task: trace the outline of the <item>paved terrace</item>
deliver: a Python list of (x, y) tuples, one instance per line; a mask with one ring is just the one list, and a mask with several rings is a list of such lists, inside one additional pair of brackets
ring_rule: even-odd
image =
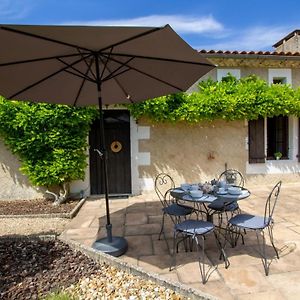
[[(151, 194), (121, 199), (111, 200), (111, 217), (114, 235), (126, 236), (129, 246), (128, 252), (119, 259), (143, 268), (148, 272), (157, 273), (171, 280), (180, 282), (191, 287), (198, 289), (221, 299), (299, 299), (300, 287), (300, 184), (289, 184), (283, 183), (278, 205), (274, 216), (275, 220), (274, 233), (275, 242), (280, 254), (280, 260), (274, 258), (271, 264), (269, 276), (265, 276), (263, 266), (255, 249), (256, 239), (254, 232), (249, 232), (245, 237), (245, 246), (239, 241), (238, 246), (234, 248), (227, 246), (226, 251), (231, 264), (229, 269), (225, 269), (223, 262), (219, 260), (216, 245), (212, 234), (206, 239), (206, 246), (207, 264), (218, 267), (212, 274), (207, 283), (203, 285), (200, 280), (200, 273), (196, 253), (180, 251), (177, 257), (177, 269), (169, 273), (170, 256), (164, 240), (158, 240), (158, 234), (160, 230), (161, 214), (161, 205), (156, 196)], [(65, 238), (77, 241), (86, 245), (91, 246), (96, 237), (100, 238), (105, 236), (105, 199), (88, 199), (76, 217), (71, 221), (63, 234)], [(252, 195), (247, 199), (239, 201), (242, 210), (251, 213), (263, 213), (266, 198), (272, 187), (267, 185), (259, 188), (255, 187), (250, 188)], [(172, 233), (172, 226), (170, 222), (166, 227), (166, 231), (170, 232), (169, 237)], [(168, 244), (172, 245), (170, 239)], [(270, 246), (268, 250), (273, 250)], [(269, 252), (274, 257), (273, 252)]]

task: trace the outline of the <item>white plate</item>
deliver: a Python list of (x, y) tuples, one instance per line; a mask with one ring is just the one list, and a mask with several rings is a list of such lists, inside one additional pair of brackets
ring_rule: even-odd
[(177, 193), (185, 193), (185, 191), (181, 189), (173, 189), (172, 192)]
[(223, 191), (225, 192), (217, 192), (218, 195), (223, 195), (227, 194), (227, 191)]

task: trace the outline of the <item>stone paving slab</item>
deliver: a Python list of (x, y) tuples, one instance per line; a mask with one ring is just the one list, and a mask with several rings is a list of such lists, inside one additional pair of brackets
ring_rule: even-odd
[[(257, 246), (256, 236), (254, 232), (248, 232), (245, 236), (245, 246), (239, 241), (237, 247), (233, 248), (226, 246), (226, 252), (232, 265), (226, 270), (223, 261), (219, 259), (219, 253), (213, 235), (206, 236), (206, 255), (205, 262), (207, 267), (216, 268), (205, 285), (201, 283), (199, 267), (196, 252), (185, 252), (182, 244), (177, 255), (177, 268), (169, 272), (171, 259), (165, 239), (158, 240), (162, 219), (161, 204), (153, 193), (122, 199), (110, 200), (111, 216), (113, 227), (113, 234), (123, 236), (127, 239), (129, 246), (127, 253), (119, 258), (123, 261), (170, 279), (200, 290), (221, 299), (236, 299), (240, 300), (255, 299), (299, 299), (300, 288), (300, 184), (291, 184), (283, 183), (279, 202), (275, 212), (274, 240), (280, 255), (280, 259), (275, 258), (273, 249), (268, 241), (267, 252), (272, 260), (269, 277), (265, 275), (261, 260), (256, 250)], [(95, 239), (106, 236), (105, 200), (92, 198), (85, 203), (76, 217), (70, 222), (62, 235), (71, 240), (77, 241), (87, 246), (91, 246)], [(265, 201), (272, 187), (272, 185), (256, 187), (252, 185), (250, 197), (239, 202), (242, 211), (255, 214), (263, 214)], [(170, 219), (166, 218), (165, 230), (169, 247), (172, 246), (173, 225)]]

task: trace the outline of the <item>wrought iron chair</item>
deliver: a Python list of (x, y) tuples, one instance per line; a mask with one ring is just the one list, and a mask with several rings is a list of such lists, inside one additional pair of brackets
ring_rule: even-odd
[[(209, 213), (212, 217), (215, 214), (219, 215), (218, 216), (219, 226), (221, 226), (223, 222), (223, 215), (225, 215), (226, 219), (226, 225), (230, 217), (232, 217), (235, 213), (239, 213), (241, 212), (239, 207), (237, 201), (226, 201), (222, 199), (222, 196), (220, 196), (219, 199), (208, 205), (209, 210), (210, 209)], [(244, 186), (245, 181), (243, 176), (238, 170), (232, 169), (228, 169), (221, 173), (221, 174), (218, 179), (218, 182), (223, 181), (225, 181), (227, 185), (228, 184), (236, 186), (243, 188)]]
[[(270, 263), (268, 263), (266, 251), (266, 241), (264, 231), (265, 229), (269, 229), (268, 230), (270, 241), (277, 257), (279, 259), (278, 252), (274, 244), (273, 232), (273, 228), (274, 222), (273, 215), (280, 191), (282, 182), (280, 180), (273, 188), (268, 197), (266, 201), (265, 206), (264, 216), (259, 216), (248, 214), (239, 214), (230, 219), (228, 222), (227, 232), (235, 232), (235, 237), (232, 245), (236, 245), (239, 237), (241, 236), (244, 245), (244, 239), (243, 234), (240, 230), (254, 230), (256, 233), (257, 243), (258, 241), (259, 252), (262, 258), (262, 262), (264, 267), (265, 273), (267, 276), (269, 273), (269, 269)], [(262, 243), (260, 242), (259, 237), (259, 232), (262, 237)]]
[(171, 176), (165, 173), (161, 173), (156, 176), (155, 181), (155, 191), (163, 207), (162, 210), (163, 214), (161, 228), (158, 239), (160, 239), (163, 233), (166, 240), (164, 229), (165, 221), (165, 216), (168, 215), (171, 219), (174, 224), (180, 223), (181, 219), (185, 217), (190, 214), (195, 210), (191, 207), (185, 206), (177, 203), (175, 199), (171, 196), (170, 191), (175, 188), (175, 184)]
[[(213, 232), (214, 233), (217, 245), (220, 251), (220, 258), (224, 257), (223, 258), (225, 262), (225, 268), (228, 268), (230, 264), (228, 260), (225, 252), (223, 248), (219, 239), (218, 232), (214, 230), (214, 226), (213, 223), (201, 220), (194, 220), (190, 219), (179, 223), (174, 226), (173, 248), (172, 255), (172, 259), (170, 269), (171, 272), (173, 265), (176, 269), (176, 254), (178, 251), (178, 244), (183, 241), (189, 239), (196, 242), (197, 251), (199, 252), (199, 266), (201, 275), (202, 283), (205, 284), (211, 274), (216, 268), (212, 269), (211, 270), (211, 266), (206, 272), (205, 263), (205, 241), (206, 235)], [(199, 240), (199, 239), (201, 239), (201, 246)], [(193, 245), (191, 243), (191, 248)]]

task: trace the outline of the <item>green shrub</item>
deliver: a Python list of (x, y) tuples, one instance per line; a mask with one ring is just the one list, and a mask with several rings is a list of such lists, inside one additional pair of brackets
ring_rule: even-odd
[(270, 85), (266, 82), (253, 75), (237, 80), (233, 76), (229, 75), (220, 82), (217, 82), (210, 79), (200, 82), (198, 86), (198, 91), (190, 94), (182, 93), (167, 96), (128, 105), (128, 108), (133, 116), (138, 119), (144, 115), (154, 121), (161, 122), (174, 122), (185, 121), (191, 123), (196, 123), (205, 120), (213, 120), (217, 119), (232, 120), (240, 120), (245, 119), (252, 120), (261, 117), (270, 117), (280, 115), (293, 115), (300, 116), (300, 89), (295, 90), (288, 85), (278, 84), (274, 84)]
[(80, 179), (84, 179), (86, 164), (87, 137), (90, 129), (90, 125), (97, 115), (97, 110), (94, 108), (77, 108), (64, 105), (10, 101), (0, 98), (0, 134), (3, 138), (6, 145), (10, 148), (13, 153), (18, 155), (21, 161), (21, 169), (22, 173), (26, 174), (33, 185), (49, 187), (58, 185), (63, 186), (74, 180)]

